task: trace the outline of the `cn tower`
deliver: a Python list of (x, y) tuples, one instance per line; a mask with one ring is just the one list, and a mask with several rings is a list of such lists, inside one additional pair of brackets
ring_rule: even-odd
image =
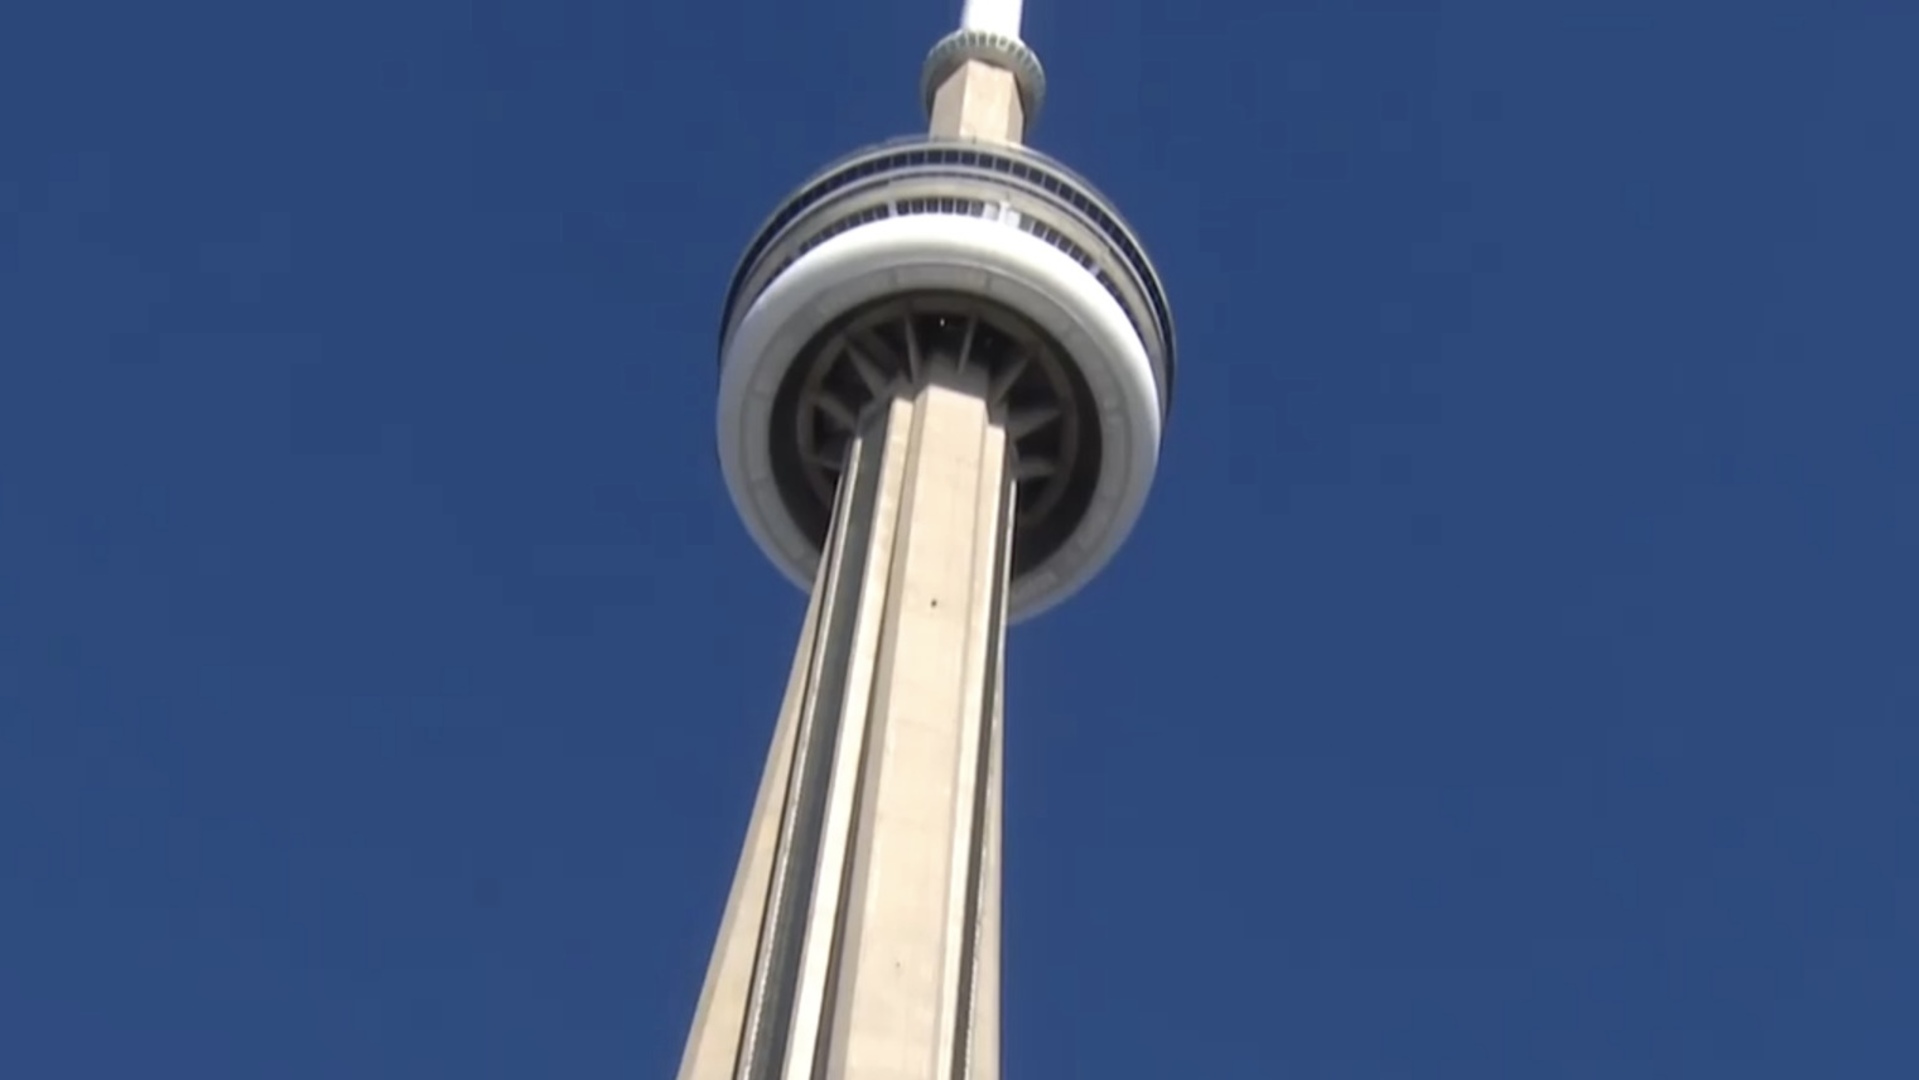
[(1047, 94), (1041, 63), (1019, 36), (1022, 0), (965, 0), (960, 28), (932, 47), (921, 78), (929, 132), (863, 149), (821, 170), (784, 201), (750, 243), (728, 288), (720, 336), (719, 457), (729, 493), (757, 545), (811, 596), (753, 812), (681, 1065), (679, 1080), (999, 1080), (1002, 700), (1005, 627), (1065, 600), (1105, 566), (1137, 520), (1153, 479), (1174, 381), (1174, 327), (1160, 279), (1113, 204), (1070, 170), (1023, 144)]

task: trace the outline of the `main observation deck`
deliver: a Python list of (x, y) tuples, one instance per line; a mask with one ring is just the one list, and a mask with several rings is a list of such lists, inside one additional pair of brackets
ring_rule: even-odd
[(844, 455), (861, 417), (900, 385), (920, 379), (922, 361), (987, 367), (1012, 440), (1017, 488), (1013, 569), (1015, 611), (1023, 617), (1074, 592), (1116, 550), (1145, 499), (1176, 377), (1175, 335), (1171, 311), (1158, 273), (1112, 203), (1085, 180), (1050, 157), (1017, 144), (915, 136), (866, 147), (822, 169), (784, 200), (755, 235), (730, 280), (720, 326), (722, 464), (744, 518), (765, 550), (797, 585), (808, 581), (826, 536)]
[[(1069, 255), (1092, 273), (1126, 311), (1154, 361), (1162, 390), (1161, 412), (1169, 411), (1176, 375), (1174, 323), (1158, 272), (1111, 202), (1084, 179), (1051, 157), (1026, 147), (908, 136), (860, 149), (823, 168), (780, 205), (756, 234), (733, 274), (722, 314), (721, 355), (743, 312), (769, 284), (803, 254), (841, 232), (888, 217), (919, 213), (952, 213), (1001, 216), (1008, 208), (1018, 217), (1003, 217)], [(914, 196), (921, 188), (953, 193)]]

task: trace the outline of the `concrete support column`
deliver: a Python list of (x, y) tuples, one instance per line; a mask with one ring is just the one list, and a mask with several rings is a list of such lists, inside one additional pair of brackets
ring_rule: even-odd
[(934, 95), (929, 133), (937, 137), (974, 139), (1019, 145), (1025, 135), (1026, 119), (1016, 79), (1011, 71), (977, 60), (970, 60), (961, 65), (941, 83)]
[(1014, 493), (1005, 428), (989, 407), (985, 371), (958, 369), (934, 359), (923, 385), (900, 393), (866, 420), (853, 444), (772, 749), (679, 1080), (998, 1080), (1001, 689)]

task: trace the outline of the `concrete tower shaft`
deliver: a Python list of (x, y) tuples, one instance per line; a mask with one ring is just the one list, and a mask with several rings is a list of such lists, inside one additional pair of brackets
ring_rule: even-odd
[(1006, 431), (987, 404), (987, 372), (958, 369), (942, 357), (918, 386), (868, 415), (840, 480), (832, 530), (679, 1080), (997, 1080), (998, 1072), (1001, 690), (1013, 490)]
[(1066, 169), (1019, 145), (1044, 99), (1044, 72), (1018, 36), (1020, 0), (967, 0), (961, 27), (928, 54), (922, 85), (932, 136), (870, 149), (830, 167), (787, 200), (750, 245), (731, 283), (721, 331), (720, 456), (730, 493), (754, 537), (782, 570), (813, 592), (763, 777), (679, 1075), (681, 1080), (999, 1080), (1002, 668), (1007, 622), (1059, 602), (1098, 571), (1131, 529), (1151, 484), (1173, 379), (1173, 325), (1157, 275), (1112, 206)]

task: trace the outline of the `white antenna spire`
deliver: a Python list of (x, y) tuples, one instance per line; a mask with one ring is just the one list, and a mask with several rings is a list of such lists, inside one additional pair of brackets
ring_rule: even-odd
[(960, 27), (965, 30), (974, 30), (1002, 34), (1017, 39), (1020, 32), (1023, 0), (965, 0)]

